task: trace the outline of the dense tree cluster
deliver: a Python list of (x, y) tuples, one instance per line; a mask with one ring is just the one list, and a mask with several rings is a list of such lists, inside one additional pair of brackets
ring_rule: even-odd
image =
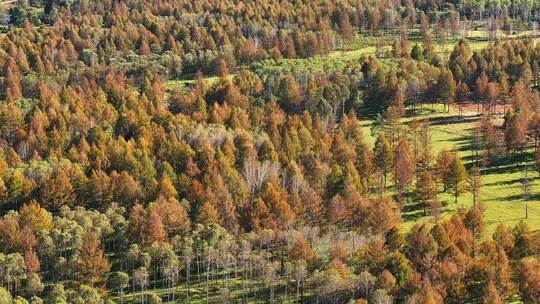
[[(500, 225), (491, 238), (483, 232), (484, 207), (478, 195), (482, 182), (481, 167), (523, 152), (540, 137), (540, 44), (527, 40), (497, 41), (474, 53), (464, 38), (447, 57), (436, 49), (436, 41), (448, 34), (456, 35), (464, 19), (517, 24), (538, 20), (539, 5), (533, 1), (228, 1), (31, 1), (9, 10), (10, 25), (0, 39), (0, 168), (0, 303), (79, 303), (101, 303), (114, 300), (123, 303), (125, 293), (137, 293), (142, 303), (158, 303), (163, 300), (151, 290), (163, 289), (168, 301), (190, 301), (192, 283), (224, 301), (260, 299), (274, 303), (277, 293), (290, 301), (377, 303), (461, 303), (465, 301), (500, 303), (518, 294), (523, 301), (533, 303), (539, 298), (539, 238), (522, 223), (512, 229)], [(461, 106), (473, 99), (483, 115), (473, 135), (477, 166), (466, 169), (457, 150), (432, 151), (429, 120), (414, 119), (404, 124), (400, 118), (427, 103)], [(393, 31), (401, 34), (391, 47), (392, 59), (365, 55), (341, 70), (320, 72), (267, 70), (252, 62), (325, 55), (353, 38), (358, 31), (372, 35)], [(411, 200), (435, 220), (416, 224), (405, 234), (400, 229), (402, 207)], [(474, 207), (440, 218), (442, 204), (455, 204), (464, 192), (472, 192)], [(185, 88), (169, 90), (165, 81), (195, 74), (193, 83)], [(371, 131), (375, 144), (370, 144), (358, 112), (375, 116)], [(492, 119), (500, 104), (507, 113), (502, 126)], [(453, 202), (442, 202), (437, 195), (450, 192)], [(419, 33), (423, 42), (414, 43), (407, 38)], [(203, 78), (203, 74), (217, 75), (215, 81)]]
[[(166, 217), (167, 208), (135, 206), (126, 218), (126, 210), (114, 203), (101, 212), (88, 210), (82, 207), (64, 207), (54, 216), (34, 202), (24, 205), (19, 212), (10, 212), (0, 220), (1, 238), (0, 271), (1, 275), (0, 300), (7, 304), (15, 296), (15, 303), (55, 303), (101, 303), (111, 295), (122, 301), (126, 292), (141, 291), (141, 302), (155, 303), (161, 299), (146, 289), (164, 288), (167, 301), (180, 300), (190, 302), (190, 286), (195, 285), (208, 291), (223, 283), (220, 299), (225, 300), (234, 292), (245, 300), (257, 298), (272, 302), (276, 291), (293, 302), (303, 300), (341, 303), (353, 299), (378, 303), (461, 303), (464, 299), (486, 303), (502, 303), (517, 292), (526, 303), (534, 303), (539, 296), (537, 286), (539, 260), (534, 254), (539, 250), (538, 235), (530, 233), (527, 226), (522, 223), (512, 229), (499, 225), (491, 237), (484, 238), (484, 206), (480, 203), (468, 210), (460, 210), (449, 218), (432, 223), (418, 222), (405, 236), (398, 230), (399, 214), (391, 211), (392, 200), (385, 198), (367, 202), (358, 196), (333, 199), (332, 205), (348, 204), (336, 213), (335, 223), (319, 226), (322, 230), (299, 226), (285, 230), (275, 229), (262, 229), (239, 235), (216, 224), (196, 224), (189, 232), (178, 230), (178, 222)], [(350, 246), (350, 234), (338, 233), (342, 228), (362, 237)], [(356, 217), (349, 219), (343, 212), (353, 211)], [(184, 285), (184, 292), (178, 292), (177, 285)], [(368, 215), (358, 214), (367, 206)], [(52, 283), (46, 289), (43, 282)], [(106, 285), (110, 293), (103, 293)]]
[[(149, 69), (167, 78), (177, 78), (200, 70), (206, 74), (215, 74), (218, 60), (225, 60), (231, 67), (267, 58), (287, 58), (306, 57), (329, 52), (354, 36), (356, 30), (375, 32), (392, 30), (407, 31), (421, 24), (424, 29), (433, 23), (438, 37), (451, 33), (455, 35), (462, 27), (459, 22), (466, 19), (492, 18), (493, 27), (511, 30), (515, 20), (519, 20), (522, 26), (514, 25), (519, 31), (529, 26), (523, 24), (538, 19), (540, 6), (535, 0), (494, 1), (373, 1), (282, 1), (268, 0), (245, 3), (230, 1), (216, 1), (208, 3), (201, 1), (64, 1), (48, 0), (43, 1), (30, 1), (30, 8), (26, 3), (9, 10), (7, 21), (16, 26), (10, 27), (0, 41), (3, 51), (0, 55), (5, 71), (2, 76), (9, 82), (18, 82), (13, 78), (20, 70), (26, 77), (28, 82), (35, 82), (35, 78), (44, 79), (49, 75), (61, 74), (64, 81), (72, 77), (70, 73), (71, 68), (94, 67), (98, 65), (112, 65), (124, 71), (131, 77), (140, 78), (142, 69)], [(21, 97), (20, 88), (10, 92), (12, 98)], [(31, 91), (32, 87), (22, 86)]]

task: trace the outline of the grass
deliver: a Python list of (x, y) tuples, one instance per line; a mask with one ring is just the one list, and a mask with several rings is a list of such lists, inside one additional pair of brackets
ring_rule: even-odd
[[(165, 83), (165, 87), (166, 91), (172, 91), (175, 89), (183, 89), (193, 85), (197, 82), (195, 78), (188, 78), (186, 79), (174, 80), (170, 80)], [(205, 77), (204, 79), (207, 84), (212, 85), (216, 83), (220, 80), (220, 77), (216, 76), (211, 76), (209, 77)], [(234, 77), (233, 75), (229, 75), (229, 77)]]
[[(174, 301), (172, 301), (172, 289), (158, 287), (145, 290), (146, 294), (152, 293), (161, 297), (164, 303), (183, 303), (206, 304), (206, 288), (204, 275), (201, 276), (201, 281), (198, 283), (197, 276), (192, 274), (191, 277), (192, 282), (189, 291), (189, 301), (187, 301), (187, 286), (182, 278), (180, 284), (176, 286), (175, 291)], [(270, 290), (264, 281), (258, 282), (254, 280), (244, 280), (245, 294), (249, 303), (258, 304), (268, 303), (270, 296)], [(292, 286), (288, 286), (287, 297), (285, 295), (285, 283), (282, 279), (277, 281), (274, 286), (274, 299), (275, 303), (293, 303), (296, 295), (296, 289)], [(222, 290), (226, 286), (226, 282), (222, 276), (218, 280), (209, 280), (208, 291), (208, 303), (218, 303), (222, 302), (223, 293)], [(228, 283), (229, 297), (234, 301), (239, 301), (243, 298), (242, 287), (242, 278), (230, 278)], [(143, 295), (137, 287), (134, 293), (130, 287), (129, 289), (124, 290), (123, 302), (128, 304), (135, 303), (141, 303), (141, 298)], [(120, 296), (114, 293), (112, 298), (115, 302), (120, 303)], [(310, 294), (304, 293), (304, 300)], [(169, 301), (166, 300), (169, 294)]]
[[(510, 227), (514, 226), (523, 219), (534, 231), (540, 229), (540, 181), (538, 175), (534, 170), (534, 149), (530, 148), (520, 157), (510, 155), (503, 159), (499, 166), (490, 166), (482, 170), (483, 182), (479, 200), (486, 205), (486, 236), (490, 236), (500, 223)], [(418, 118), (428, 118), (431, 123), (431, 136), (434, 155), (444, 149), (457, 149), (465, 165), (469, 170), (473, 165), (474, 159), (473, 150), (471, 146), (471, 133), (479, 118), (474, 114), (467, 114), (463, 117), (458, 117), (457, 111), (445, 112), (438, 106), (433, 110), (426, 111)], [(458, 199), (458, 204), (454, 203), (454, 198), (451, 194), (439, 192), (439, 198), (443, 203), (443, 217), (448, 217), (461, 207), (470, 207), (472, 203), (472, 196), (469, 192), (462, 194)], [(423, 210), (414, 204), (411, 198), (403, 209), (403, 228), (407, 230), (418, 221), (423, 220), (432, 221), (432, 216), (423, 216)], [(523, 198), (522, 182), (525, 166), (529, 166), (529, 172), (528, 176), (531, 182), (532, 195), (528, 202), (528, 218), (525, 220), (525, 202)], [(368, 136), (368, 140), (372, 145), (375, 139), (370, 136), (371, 121), (363, 121), (364, 134)], [(403, 123), (407, 124), (412, 118), (408, 117), (403, 119)]]

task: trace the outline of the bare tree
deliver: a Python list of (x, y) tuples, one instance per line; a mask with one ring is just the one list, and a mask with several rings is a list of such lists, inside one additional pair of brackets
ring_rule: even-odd
[(364, 271), (359, 274), (358, 279), (358, 286), (363, 295), (364, 298), (370, 298), (372, 292), (375, 284), (376, 279), (372, 274), (367, 271)]
[(301, 297), (299, 296), (301, 295), (300, 290), (303, 289), (302, 285), (308, 274), (307, 265), (307, 263), (303, 260), (299, 260), (301, 261), (297, 261), (294, 267), (294, 278), (296, 282), (296, 302), (299, 302)]
[(275, 262), (269, 262), (264, 265), (263, 272), (263, 276), (266, 283), (270, 290), (270, 295), (269, 302), (273, 304), (274, 298), (274, 288), (278, 278), (278, 270), (280, 266), (278, 261), (273, 261)]
[(261, 189), (265, 181), (273, 177), (278, 176), (279, 172), (279, 164), (275, 162), (266, 161), (262, 162), (251, 160), (244, 163), (243, 176), (251, 195), (253, 196), (258, 193)]
[(181, 253), (185, 263), (186, 286), (186, 302), (189, 303), (190, 299), (190, 285), (191, 263), (193, 259), (194, 255), (193, 249), (191, 245), (188, 243), (183, 246), (182, 253)]
[(149, 276), (146, 268), (144, 267), (140, 267), (134, 271), (132, 276), (133, 278), (134, 284), (138, 285), (140, 287), (141, 291), (141, 303), (144, 304), (144, 291), (145, 289), (148, 285), (148, 280)]
[(167, 290), (168, 288), (167, 296), (168, 302), (170, 295), (170, 289), (172, 289), (172, 301), (175, 302), (175, 289), (180, 270), (180, 264), (178, 259), (174, 251), (170, 250), (166, 254), (162, 260), (162, 265), (163, 269), (162, 272), (164, 278), (167, 284)]

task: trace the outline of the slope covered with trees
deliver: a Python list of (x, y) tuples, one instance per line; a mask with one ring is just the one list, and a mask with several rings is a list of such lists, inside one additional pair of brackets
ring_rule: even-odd
[[(532, 172), (522, 179), (524, 199), (532, 198), (533, 160), (540, 165), (540, 66), (540, 43), (536, 39), (540, 9), (536, 1), (199, 1), (46, 1), (6, 5), (0, 42), (0, 186), (0, 303), (211, 303), (254, 302), (333, 303), (503, 303), (514, 301), (537, 303), (540, 296), (540, 235), (521, 222), (513, 228), (485, 219), (486, 209), (481, 192), (486, 174), (508, 164), (522, 164)], [(466, 131), (471, 151), (442, 149), (432, 135), (437, 119), (424, 113), (437, 108), (451, 119), (465, 120), (474, 116), (475, 128)], [(330, 69), (305, 69), (296, 62), (335, 57), (358, 45), (375, 48)], [(483, 47), (470, 47), (478, 41), (467, 33), (481, 30)], [(289, 62), (293, 66), (283, 70), (272, 65)], [(166, 85), (180, 80), (187, 84), (179, 88)], [(470, 193), (472, 200), (465, 203), (464, 193)]]

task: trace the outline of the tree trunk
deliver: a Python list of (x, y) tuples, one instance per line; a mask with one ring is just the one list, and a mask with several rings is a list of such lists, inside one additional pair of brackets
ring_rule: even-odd
[(189, 299), (190, 285), (190, 264), (187, 260), (186, 263), (186, 286), (187, 284), (186, 293), (186, 299), (187, 303), (189, 303)]

